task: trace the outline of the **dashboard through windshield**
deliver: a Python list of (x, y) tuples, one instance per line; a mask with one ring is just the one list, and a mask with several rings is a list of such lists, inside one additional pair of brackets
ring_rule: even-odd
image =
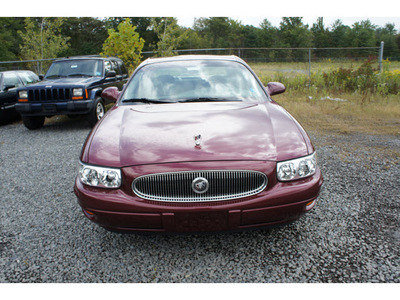
[(163, 103), (217, 101), (233, 101), (256, 102), (263, 102), (268, 100), (262, 87), (251, 72), (243, 65), (237, 62), (227, 61), (197, 60), (190, 60), (186, 61), (174, 61), (157, 63), (146, 65), (137, 71), (129, 83), (121, 99), (121, 103)]

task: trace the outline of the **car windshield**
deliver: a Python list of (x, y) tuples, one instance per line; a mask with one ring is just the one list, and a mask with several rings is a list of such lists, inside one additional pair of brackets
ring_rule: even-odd
[(93, 59), (91, 60), (86, 59), (84, 60), (79, 60), (73, 59), (75, 60), (58, 61), (53, 63), (50, 67), (47, 73), (45, 78), (50, 78), (76, 76), (101, 76), (103, 71), (102, 65), (102, 61)]
[(268, 100), (263, 89), (252, 73), (241, 63), (230, 61), (198, 60), (189, 60), (187, 61), (176, 61), (156, 63), (144, 66), (134, 75), (121, 99), (122, 103), (131, 103), (136, 101), (142, 103), (179, 102), (225, 101), (261, 102)]

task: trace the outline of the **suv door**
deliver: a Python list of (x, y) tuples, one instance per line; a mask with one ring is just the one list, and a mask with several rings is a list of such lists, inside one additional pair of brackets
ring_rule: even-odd
[(106, 77), (106, 83), (107, 87), (112, 85), (109, 83), (113, 83), (116, 84), (119, 90), (121, 90), (123, 86), (126, 81), (123, 80), (123, 76), (115, 60), (105, 60), (104, 64), (105, 66), (105, 73), (106, 75), (108, 71), (115, 71), (116, 75), (115, 77)]
[(125, 66), (123, 62), (121, 61), (123, 60), (117, 60), (116, 63), (122, 75), (123, 80), (124, 79), (128, 79), (129, 76), (128, 71)]

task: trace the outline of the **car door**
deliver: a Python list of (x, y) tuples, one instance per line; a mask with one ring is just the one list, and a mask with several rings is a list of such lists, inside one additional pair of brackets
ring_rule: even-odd
[(19, 78), (15, 72), (4, 72), (2, 78), (0, 89), (0, 106), (2, 110), (10, 108), (12, 108), (16, 102), (16, 89), (24, 84), (22, 82)]

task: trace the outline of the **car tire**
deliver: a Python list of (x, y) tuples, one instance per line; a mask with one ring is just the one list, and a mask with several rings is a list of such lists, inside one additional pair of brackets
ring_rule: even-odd
[(105, 112), (105, 108), (104, 101), (101, 99), (103, 98), (97, 97), (95, 103), (93, 110), (89, 113), (88, 117), (88, 121), (91, 126), (93, 126), (104, 116)]
[(30, 130), (35, 130), (40, 128), (44, 125), (45, 117), (43, 116), (22, 116), (22, 120), (26, 128), (27, 128)]

